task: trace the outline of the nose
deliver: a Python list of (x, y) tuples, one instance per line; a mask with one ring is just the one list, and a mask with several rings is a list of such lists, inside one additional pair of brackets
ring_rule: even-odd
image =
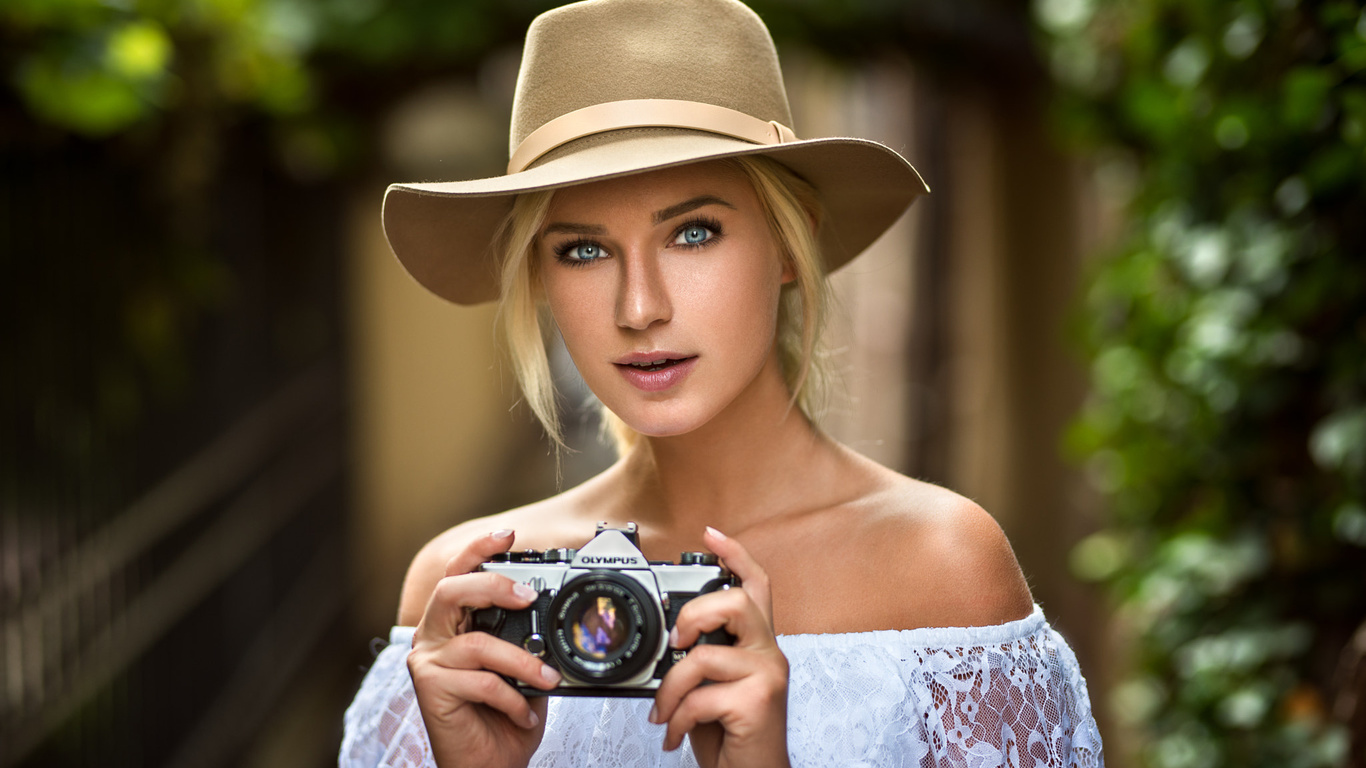
[(619, 327), (637, 330), (644, 330), (657, 323), (667, 322), (672, 316), (672, 307), (668, 291), (660, 269), (659, 260), (652, 254), (636, 251), (628, 254), (618, 262), (621, 270), (616, 309), (616, 321)]

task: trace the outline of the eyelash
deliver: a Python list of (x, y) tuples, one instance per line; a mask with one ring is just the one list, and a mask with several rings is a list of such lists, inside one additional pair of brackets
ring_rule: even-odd
[[(712, 217), (701, 216), (690, 220), (682, 224), (673, 231), (670, 242), (671, 246), (693, 250), (705, 248), (715, 244), (724, 236), (721, 223)], [(597, 261), (603, 257), (586, 260), (570, 258), (568, 254), (576, 248), (584, 246), (596, 246), (601, 251), (605, 251), (599, 242), (584, 237), (560, 244), (554, 248), (553, 252), (559, 262), (571, 267), (582, 267)], [(712, 234), (708, 239), (696, 244), (674, 244), (673, 240), (677, 239), (682, 232), (692, 227), (702, 227)]]
[(601, 245), (595, 241), (581, 238), (560, 244), (554, 248), (554, 253), (558, 262), (571, 267), (583, 267), (600, 259), (601, 257), (593, 259), (576, 259), (568, 257), (569, 253), (576, 248), (583, 246), (595, 246), (602, 250)]
[(677, 239), (681, 233), (690, 228), (700, 227), (711, 232), (711, 237), (699, 243), (693, 244), (682, 243), (675, 246), (690, 249), (698, 249), (712, 246), (722, 238), (723, 232), (720, 222), (711, 217), (701, 216), (693, 219), (683, 224), (674, 231), (673, 238)]

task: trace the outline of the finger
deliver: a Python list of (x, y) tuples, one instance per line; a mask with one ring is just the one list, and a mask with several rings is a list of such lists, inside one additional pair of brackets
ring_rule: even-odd
[(429, 664), (420, 671), (413, 671), (415, 687), (428, 688), (439, 692), (438, 701), (452, 713), (468, 703), (482, 704), (503, 713), (513, 722), (525, 728), (532, 728), (540, 722), (540, 715), (535, 715), (526, 697), (520, 693), (494, 672), (482, 670), (450, 669)]
[(469, 543), (460, 553), (446, 563), (445, 576), (452, 576), (471, 572), (494, 555), (508, 550), (515, 539), (515, 531), (503, 529), (482, 536)]
[(495, 606), (513, 609), (523, 609), (539, 596), (536, 590), (500, 574), (480, 572), (445, 577), (437, 583), (414, 635), (414, 645), (424, 642), (440, 642), (459, 633), (459, 629), (469, 609), (485, 608)]
[(425, 654), (418, 657), (417, 663), (430, 663), (451, 669), (482, 669), (495, 672), (518, 680), (527, 685), (544, 690), (553, 689), (561, 680), (559, 672), (523, 649), (507, 641), (482, 632), (473, 632), (457, 636), (430, 650), (424, 649)]
[(736, 645), (743, 647), (763, 647), (775, 643), (772, 627), (768, 619), (755, 604), (751, 596), (742, 589), (731, 589), (702, 595), (687, 602), (680, 610), (674, 627), (669, 636), (669, 646), (677, 648), (689, 648), (694, 646), (700, 634), (723, 628), (736, 637)]
[(668, 721), (663, 744), (664, 750), (671, 751), (678, 748), (686, 734), (696, 728), (698, 724), (718, 721), (727, 711), (727, 700), (735, 696), (734, 684), (720, 684), (693, 689), (681, 703)]
[(700, 686), (704, 681), (727, 682), (741, 679), (754, 671), (753, 657), (750, 652), (727, 646), (702, 645), (695, 648), (669, 670), (656, 692), (654, 705), (649, 721), (656, 723), (668, 722), (677, 705), (687, 694)]
[(742, 588), (749, 594), (761, 611), (768, 622), (772, 625), (772, 604), (770, 583), (767, 573), (738, 541), (727, 536), (714, 528), (707, 526), (704, 536), (704, 540), (709, 548), (717, 555), (725, 566), (741, 580)]

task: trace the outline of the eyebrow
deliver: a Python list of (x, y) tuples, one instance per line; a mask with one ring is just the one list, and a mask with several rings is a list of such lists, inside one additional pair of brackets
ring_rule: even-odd
[(606, 234), (606, 229), (599, 225), (594, 225), (567, 223), (553, 223), (544, 228), (541, 234), (545, 235), (563, 233), (585, 235), (602, 235)]
[[(735, 206), (724, 200), (713, 195), (703, 195), (668, 207), (652, 214), (652, 222), (657, 225), (708, 205), (718, 205), (735, 210)], [(562, 234), (591, 235), (603, 235), (607, 233), (606, 228), (600, 225), (557, 222), (547, 225), (542, 231), (541, 235)]]
[(720, 198), (712, 195), (703, 195), (663, 209), (653, 214), (653, 223), (657, 225), (676, 217), (680, 216), (707, 205), (720, 205), (735, 210), (735, 206)]

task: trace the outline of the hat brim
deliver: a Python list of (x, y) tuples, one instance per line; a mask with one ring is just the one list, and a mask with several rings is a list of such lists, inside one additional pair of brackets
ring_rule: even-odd
[(384, 231), (392, 249), (407, 271), (428, 290), (454, 303), (470, 306), (499, 298), (497, 259), (490, 252), (494, 235), (518, 194), (561, 188), (707, 160), (762, 154), (784, 164), (816, 187), (827, 210), (819, 237), (828, 270), (833, 272), (869, 246), (902, 215), (915, 198), (930, 191), (915, 169), (894, 150), (877, 142), (852, 138), (822, 138), (777, 145), (759, 145), (703, 132), (639, 129), (619, 132), (610, 142), (582, 148), (545, 161), (517, 174), (468, 181), (392, 184), (386, 192), (383, 209)]

